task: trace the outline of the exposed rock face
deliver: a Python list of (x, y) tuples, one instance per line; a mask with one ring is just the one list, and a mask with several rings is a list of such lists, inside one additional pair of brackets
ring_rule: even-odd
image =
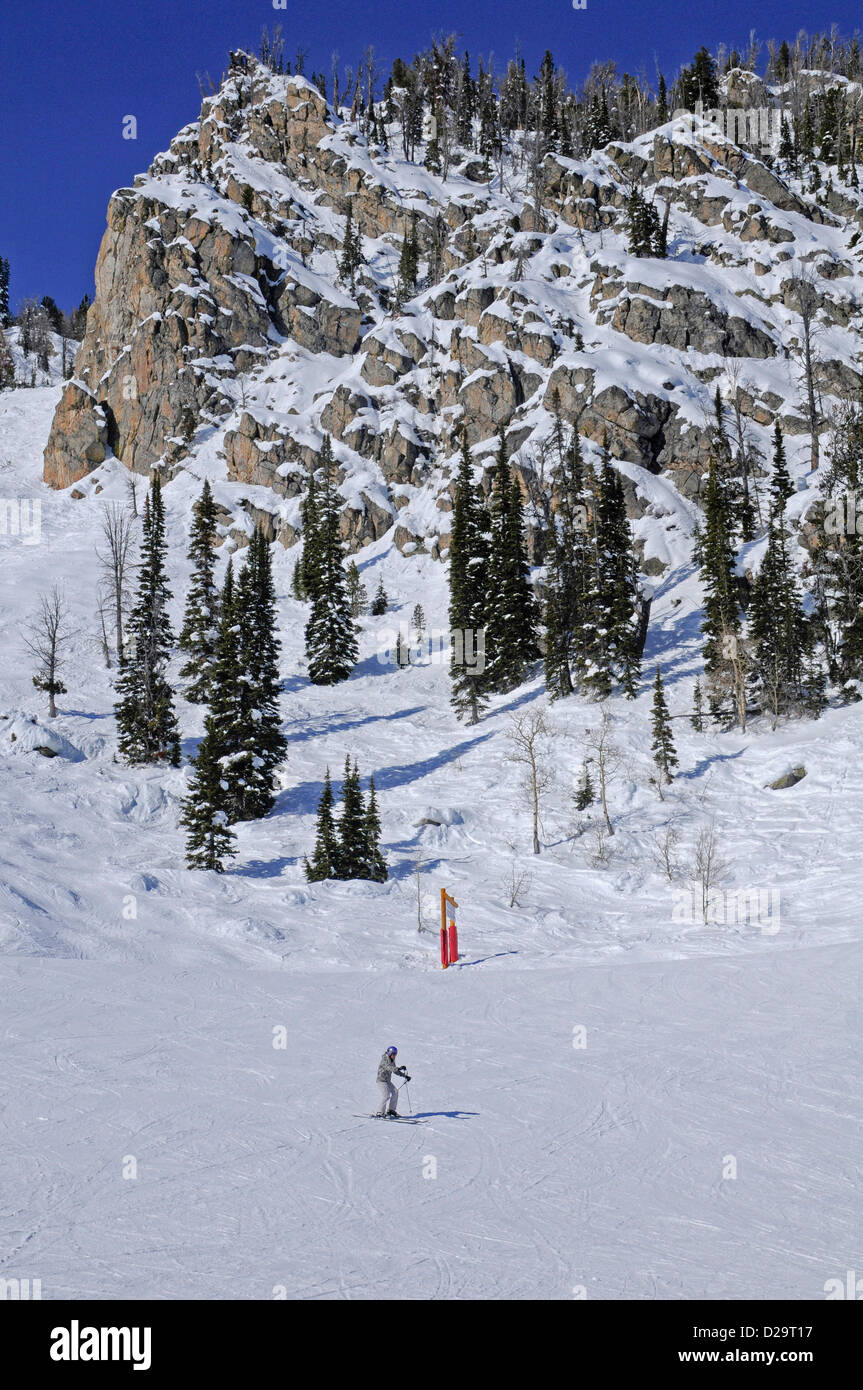
[[(224, 505), (234, 509), (237, 537), (247, 536), (250, 519), (287, 545), (298, 538), (299, 506), (326, 432), (331, 434), (344, 504), (341, 529), (352, 551), (389, 533), (400, 548), (442, 553), (448, 544), (454, 468), (462, 429), (479, 462), (490, 462), (502, 429), (517, 469), (535, 469), (556, 411), (591, 444), (606, 445), (614, 458), (667, 476), (684, 495), (698, 497), (711, 445), (710, 414), (716, 385), (745, 431), (768, 431), (777, 417), (790, 433), (808, 429), (799, 383), (800, 321), (792, 276), (803, 264), (811, 278), (819, 325), (830, 325), (829, 348), (820, 352), (815, 379), (825, 400), (856, 392), (861, 265), (847, 230), (863, 216), (850, 191), (816, 201), (711, 127), (690, 134), (671, 124), (628, 145), (611, 144), (585, 161), (546, 156), (539, 211), (521, 165), (514, 164), (505, 195), (497, 192), (469, 151), (458, 153), (447, 184), (401, 159), (394, 134), (389, 151), (374, 146), (304, 78), (277, 76), (246, 54), (236, 54), (224, 83), (147, 172), (113, 196), (96, 269), (96, 300), (45, 451), (45, 480), (53, 487), (76, 485), (114, 458), (143, 475), (158, 466), (168, 479), (204, 450), (225, 464)], [(627, 203), (634, 184), (669, 214), (669, 259), (637, 258), (626, 252)], [(419, 286), (399, 284), (399, 252), (410, 226), (416, 230), (421, 265)], [(364, 254), (354, 276), (339, 272), (349, 204)], [(730, 75), (728, 104), (758, 105), (750, 74)], [(636, 515), (638, 490), (627, 476), (627, 496)]]

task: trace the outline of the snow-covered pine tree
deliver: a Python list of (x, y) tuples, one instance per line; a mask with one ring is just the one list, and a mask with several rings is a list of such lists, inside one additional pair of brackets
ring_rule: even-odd
[(812, 556), (817, 627), (825, 650), (830, 681), (843, 686), (846, 699), (856, 700), (861, 697), (852, 682), (863, 680), (863, 534), (857, 518), (858, 499), (863, 497), (863, 403), (846, 406), (837, 422), (831, 456), (822, 487), (825, 498), (825, 543), (817, 547)]
[(419, 247), (415, 212), (413, 211), (410, 224), (404, 235), (399, 260), (399, 297), (400, 301), (411, 297), (416, 291), (419, 267)]
[(536, 640), (537, 616), (535, 599), (531, 588), (525, 551), (522, 497), (520, 486), (508, 463), (505, 435), (501, 429), (492, 489), (492, 519), (488, 572), (493, 578), (486, 600), (486, 667), (484, 675), (484, 688), (497, 694), (513, 690), (525, 679), (528, 667), (539, 655)]
[(193, 703), (207, 703), (214, 662), (219, 620), (218, 595), (215, 580), (215, 543), (218, 538), (216, 509), (209, 483), (205, 479), (200, 499), (195, 505), (188, 557), (192, 564), (192, 578), (187, 597), (184, 621), (178, 644), (179, 648), (188, 654), (188, 659), (179, 676), (190, 683), (186, 687), (186, 698)]
[(312, 597), (312, 611), (305, 630), (305, 641), (310, 680), (317, 685), (331, 685), (347, 679), (358, 659), (356, 628), (351, 615), (345, 575), (343, 545), (340, 534), (334, 485), (332, 448), (329, 435), (325, 433), (320, 456), (321, 467), (324, 475), (322, 488), (318, 495), (319, 514), (317, 571), (318, 575)]
[(733, 532), (729, 501), (724, 480), (715, 458), (711, 456), (704, 502), (704, 527), (701, 539), (701, 578), (705, 588), (704, 620), (701, 629), (705, 639), (702, 651), (708, 685), (708, 698), (713, 713), (717, 712), (733, 683), (733, 668), (741, 626), (738, 587), (734, 569), (734, 553), (730, 537)]
[(305, 859), (304, 867), (307, 880), (311, 882), (326, 880), (334, 877), (339, 851), (338, 836), (333, 811), (334, 799), (331, 782), (329, 767), (326, 768), (324, 786), (318, 806), (315, 845), (311, 861)]
[(664, 799), (662, 786), (671, 784), (678, 761), (674, 743), (670, 716), (664, 692), (659, 665), (657, 666), (653, 690), (652, 713), (652, 750), (656, 773), (653, 779), (657, 787), (660, 799)]
[[(649, 257), (659, 254), (663, 238), (663, 230), (655, 205), (645, 200), (638, 187), (633, 186), (627, 205), (628, 250), (630, 254), (639, 257)], [(664, 232), (667, 238), (667, 222)]]
[(418, 644), (424, 639), (426, 631), (426, 619), (422, 605), (418, 603), (415, 605), (412, 616), (412, 623), (415, 639)]
[(640, 674), (641, 660), (638, 645), (638, 571), (631, 531), (626, 513), (626, 503), (620, 474), (612, 467), (606, 453), (603, 471), (602, 495), (604, 515), (602, 519), (608, 565), (608, 592), (611, 601), (608, 607), (610, 647), (614, 671), (627, 697), (634, 699)]
[(347, 565), (346, 578), (346, 583), (351, 616), (357, 618), (363, 615), (368, 610), (368, 596), (367, 591), (361, 579), (359, 569), (354, 560)]
[(703, 732), (703, 698), (700, 680), (696, 680), (693, 701), (694, 706), (693, 713), (690, 720), (691, 726), (698, 732)]
[(748, 616), (754, 647), (756, 678), (763, 707), (771, 712), (774, 722), (783, 714), (805, 709), (817, 713), (822, 708), (825, 680), (814, 659), (814, 629), (805, 614), (790, 549), (790, 537), (785, 517), (786, 504), (794, 492), (785, 457), (782, 433), (777, 421), (774, 433), (774, 469), (770, 487), (771, 498), (767, 548), (753, 587)]
[(640, 668), (637, 615), (638, 595), (637, 566), (619, 473), (612, 467), (604, 440), (601, 470), (591, 476), (590, 516), (587, 571), (582, 636), (578, 654), (579, 683), (595, 698), (602, 700), (611, 694), (615, 680), (619, 681), (629, 699), (635, 697)]
[(320, 520), (317, 485), (314, 466), (310, 465), (306, 493), (301, 506), (303, 549), (294, 571), (294, 596), (302, 600), (313, 601), (320, 586)]
[(581, 812), (589, 808), (595, 800), (595, 790), (590, 773), (589, 761), (585, 759), (583, 763), (580, 779), (573, 799), (577, 811)]
[(358, 768), (355, 760), (351, 768), (350, 755), (346, 757), (342, 791), (342, 807), (338, 825), (338, 844), (334, 868), (334, 877), (345, 880), (363, 878), (366, 859), (367, 844), (366, 833), (366, 809), (361, 789)]
[(340, 280), (349, 290), (352, 295), (355, 291), (357, 273), (362, 263), (362, 252), (361, 239), (354, 222), (353, 213), (353, 197), (349, 196), (347, 201), (346, 224), (339, 269)]
[(225, 780), (221, 759), (220, 733), (214, 716), (208, 714), (205, 719), (205, 732), (193, 764), (194, 769), (187, 796), (183, 802), (181, 824), (187, 829), (186, 848), (186, 862), (188, 867), (224, 872), (225, 861), (236, 853), (234, 833), (231, 829), (226, 808), (226, 796), (228, 785)]
[(382, 577), (380, 577), (377, 589), (372, 600), (370, 611), (375, 616), (380, 616), (387, 612), (389, 600), (384, 588)]
[(240, 618), (232, 563), (229, 559), (219, 599), (220, 617), (215, 649), (212, 679), (210, 684), (208, 719), (212, 725), (208, 730), (213, 751), (221, 770), (223, 805), (229, 824), (239, 819), (244, 792), (243, 744), (245, 727), (246, 687), (241, 661)]
[(788, 502), (795, 492), (795, 487), (788, 470), (783, 434), (777, 418), (774, 426), (773, 443), (773, 469), (770, 485), (770, 494), (773, 506), (779, 517), (783, 518)]
[(375, 882), (385, 882), (388, 877), (387, 865), (380, 848), (381, 826), (374, 779), (371, 775), (364, 822), (365, 840), (364, 860), (362, 877)]
[(260, 818), (268, 814), (275, 802), (274, 775), (287, 754), (287, 741), (281, 731), (279, 656), (281, 645), (277, 632), (277, 615), (270, 549), (261, 529), (256, 529), (249, 546), (236, 591), (236, 609), (239, 632), (239, 659), (241, 678), (240, 734), (235, 766), (239, 795), (234, 818), (244, 820)]
[(171, 595), (165, 574), (166, 545), (164, 509), (158, 473), (154, 478), (145, 502), (136, 600), (126, 628), (127, 641), (120, 658), (115, 708), (120, 756), (130, 763), (148, 763), (166, 760), (175, 767), (180, 763), (180, 741), (171, 688), (163, 674), (173, 648), (174, 636), (168, 612)]
[(573, 668), (576, 647), (584, 618), (588, 583), (587, 499), (584, 490), (584, 473), (578, 433), (574, 430), (567, 448), (560, 447), (554, 474), (557, 508), (554, 516), (548, 562), (548, 584), (545, 609), (546, 631), (545, 671), (547, 689), (551, 700), (571, 694), (573, 690)]
[(448, 553), (451, 701), (459, 718), (475, 725), (487, 702), (484, 693), (484, 675), (473, 661), (477, 648), (477, 634), (485, 627), (485, 573), (488, 551), (487, 518), (484, 502), (472, 476), (473, 472), (466, 432), (463, 431)]

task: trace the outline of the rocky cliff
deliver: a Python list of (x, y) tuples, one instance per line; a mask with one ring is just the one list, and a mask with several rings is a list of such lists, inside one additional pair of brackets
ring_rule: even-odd
[[(547, 485), (547, 442), (555, 410), (624, 463), (632, 515), (657, 504), (656, 474), (684, 498), (697, 498), (705, 470), (716, 387), (728, 408), (736, 452), (767, 459), (767, 433), (776, 418), (792, 437), (808, 431), (801, 380), (800, 276), (808, 283), (817, 334), (815, 371), (822, 429), (839, 401), (859, 391), (863, 205), (856, 190), (831, 191), (819, 201), (711, 128), (670, 123), (628, 145), (611, 144), (585, 161), (549, 155), (537, 176), (517, 138), (492, 176), (469, 151), (456, 158), (445, 180), (389, 148), (373, 145), (303, 77), (277, 76), (246, 54), (235, 54), (225, 82), (147, 172), (111, 198), (85, 340), (57, 411), (45, 456), (45, 481), (84, 494), (113, 459), (142, 475), (159, 465), (169, 479), (180, 467), (225, 482), (220, 499), (236, 520), (242, 510), (287, 545), (299, 534), (299, 501), (325, 432), (332, 434), (344, 501), (343, 531), (352, 551), (391, 532), (396, 545), (439, 553), (447, 546), (457, 434), (464, 425), (478, 461), (491, 456), (501, 427), (531, 497)], [(628, 254), (625, 211), (634, 186), (669, 215), (667, 259)], [(339, 273), (349, 202), (363, 257), (352, 288)], [(418, 284), (400, 289), (398, 255), (413, 226), (420, 250)]]

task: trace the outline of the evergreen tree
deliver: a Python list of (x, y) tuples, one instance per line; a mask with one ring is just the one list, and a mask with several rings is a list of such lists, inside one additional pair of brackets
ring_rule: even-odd
[(536, 629), (537, 625), (536, 603), (529, 583), (529, 570), (525, 554), (522, 497), (518, 481), (508, 465), (505, 433), (501, 430), (492, 489), (492, 520), (489, 554), (489, 572), (495, 578), (487, 598), (485, 688), (496, 693), (504, 693), (516, 688), (525, 678), (528, 666), (537, 659)]
[(778, 419), (774, 425), (773, 445), (774, 449), (773, 462), (773, 470), (770, 486), (772, 505), (779, 517), (783, 517), (788, 502), (796, 491), (788, 470), (782, 431)]
[(740, 622), (738, 587), (734, 571), (734, 553), (731, 541), (732, 529), (730, 506), (725, 484), (715, 459), (711, 456), (704, 506), (705, 520), (701, 543), (701, 577), (707, 592), (704, 605), (705, 617), (701, 630), (705, 638), (703, 654), (710, 690), (711, 709), (716, 712), (724, 697), (733, 686)]
[(590, 807), (595, 800), (595, 790), (590, 773), (589, 760), (583, 762), (581, 775), (574, 798), (576, 810), (582, 812)]
[(342, 791), (342, 809), (338, 824), (339, 839), (333, 876), (344, 881), (364, 877), (367, 853), (366, 813), (356, 760), (352, 769), (349, 755), (346, 759)]
[(320, 457), (324, 475), (323, 488), (319, 501), (319, 517), (316, 591), (312, 595), (312, 611), (305, 630), (305, 640), (310, 680), (317, 685), (331, 685), (347, 679), (359, 658), (355, 625), (351, 616), (344, 567), (343, 545), (340, 534), (333, 476), (333, 459), (329, 435), (325, 435)]
[(857, 517), (858, 498), (863, 497), (863, 404), (849, 406), (842, 412), (834, 437), (833, 449), (823, 486), (827, 510), (825, 519), (826, 543), (817, 547), (812, 556), (817, 625), (825, 649), (830, 680), (844, 686), (847, 699), (859, 699), (859, 694), (849, 682), (863, 680), (863, 532)]
[(180, 742), (171, 689), (164, 674), (174, 641), (168, 610), (171, 595), (165, 575), (166, 546), (164, 509), (159, 478), (156, 474), (145, 502), (143, 521), (143, 532), (136, 601), (127, 626), (127, 643), (121, 655), (115, 708), (120, 756), (130, 763), (149, 763), (166, 759), (173, 767), (180, 764)]
[(664, 225), (660, 223), (659, 215), (654, 204), (647, 202), (637, 187), (633, 187), (627, 205), (627, 213), (628, 249), (630, 254), (639, 257), (659, 256), (664, 258), (667, 250), (667, 216)]
[(334, 877), (339, 852), (338, 837), (333, 812), (334, 799), (332, 790), (329, 767), (327, 766), (324, 785), (318, 808), (315, 846), (311, 862), (306, 858), (304, 865), (307, 880), (312, 882), (325, 880)]
[(604, 445), (601, 472), (593, 475), (590, 513), (589, 550), (584, 600), (584, 617), (577, 661), (580, 684), (597, 699), (607, 698), (616, 680), (620, 682), (628, 698), (634, 698), (640, 670), (637, 619), (638, 595), (637, 568), (620, 475), (612, 466)]
[(474, 486), (466, 431), (463, 434), (448, 556), (449, 614), (451, 637), (451, 702), (459, 718), (475, 725), (487, 702), (484, 693), (484, 673), (473, 659), (477, 649), (477, 634), (485, 628), (485, 572), (488, 549), (485, 506), (478, 488)]
[(372, 615), (376, 616), (380, 616), (386, 613), (389, 602), (388, 597), (384, 589), (382, 577), (380, 577), (378, 586), (372, 601), (371, 608)]
[(671, 721), (662, 683), (660, 670), (657, 665), (653, 691), (652, 714), (652, 745), (653, 759), (657, 770), (654, 779), (661, 799), (663, 799), (663, 785), (671, 784), (678, 761), (673, 740)]
[(586, 615), (587, 590), (589, 585), (588, 568), (587, 500), (584, 490), (584, 474), (578, 433), (574, 429), (568, 448), (560, 440), (553, 480), (557, 498), (548, 563), (548, 584), (545, 609), (546, 634), (545, 675), (549, 696), (552, 700), (572, 694), (575, 650)]
[(670, 199), (666, 199), (664, 210), (661, 222), (656, 225), (652, 239), (652, 253), (654, 257), (662, 259), (667, 258), (668, 250), (668, 231), (670, 212)]
[(276, 800), (273, 786), (275, 772), (286, 756), (287, 742), (281, 731), (279, 656), (281, 645), (277, 632), (277, 614), (270, 548), (261, 530), (257, 528), (248, 549), (236, 592), (236, 615), (239, 632), (240, 707), (239, 726), (234, 771), (238, 784), (239, 796), (233, 809), (233, 819), (246, 820), (259, 818), (268, 814)]
[(421, 604), (417, 604), (413, 611), (412, 618), (412, 622), (415, 638), (418, 643), (422, 641), (425, 636), (426, 628), (426, 618)]
[(368, 596), (367, 591), (360, 578), (360, 573), (355, 561), (351, 561), (347, 567), (346, 578), (346, 583), (351, 616), (356, 619), (361, 616), (368, 610)]
[(627, 217), (628, 253), (637, 257), (649, 256), (650, 252), (650, 235), (647, 223), (647, 205), (638, 187), (634, 186), (630, 194), (627, 205)]
[(771, 711), (774, 719), (805, 703), (804, 670), (808, 639), (807, 626), (788, 550), (788, 537), (782, 514), (774, 500), (770, 513), (767, 548), (754, 584), (749, 612), (750, 630), (754, 645), (756, 676), (763, 705)]
[(719, 82), (716, 62), (703, 45), (695, 55), (692, 65), (682, 69), (679, 80), (680, 104), (691, 112), (695, 110), (696, 102), (701, 101), (705, 110), (719, 106)]
[(361, 877), (377, 882), (385, 882), (388, 877), (386, 861), (380, 849), (381, 826), (375, 788), (374, 777), (370, 777), (369, 795), (365, 815), (364, 825), (365, 837), (363, 871)]
[(797, 169), (797, 155), (788, 120), (783, 114), (781, 124), (781, 134), (778, 154), (780, 159), (796, 173)]
[(219, 600), (220, 615), (209, 694), (209, 718), (212, 722), (212, 744), (221, 769), (223, 803), (229, 822), (238, 819), (244, 791), (242, 779), (242, 752), (244, 739), (246, 699), (245, 677), (241, 661), (241, 616), (239, 612), (232, 563), (230, 558)]
[(200, 499), (195, 505), (188, 557), (193, 566), (192, 579), (187, 598), (184, 622), (178, 645), (190, 657), (179, 673), (187, 681), (186, 698), (194, 703), (207, 703), (213, 670), (219, 618), (218, 597), (215, 582), (215, 557), (214, 548), (218, 535), (216, 509), (209, 483), (205, 479)]
[(362, 263), (362, 249), (360, 236), (355, 226), (353, 216), (353, 198), (349, 197), (347, 202), (346, 225), (341, 257), (339, 267), (340, 280), (349, 290), (351, 294), (355, 293), (357, 273)]
[(694, 711), (690, 721), (693, 728), (698, 732), (703, 732), (703, 699), (700, 681), (696, 680), (694, 692)]
[(541, 125), (545, 150), (549, 152), (558, 150), (560, 139), (560, 126), (554, 64), (551, 52), (546, 50), (539, 74)]
[(224, 872), (224, 860), (235, 855), (235, 836), (230, 826), (226, 809), (226, 787), (220, 757), (220, 736), (214, 718), (209, 714), (205, 720), (205, 733), (193, 763), (194, 771), (188, 795), (184, 800), (181, 824), (187, 829), (186, 862), (188, 867)]
[(415, 293), (417, 285), (419, 269), (419, 246), (417, 233), (416, 216), (414, 211), (411, 218), (411, 223), (403, 238), (399, 264), (399, 298), (409, 298)]
[(317, 487), (314, 467), (310, 465), (308, 482), (305, 496), (301, 505), (301, 514), (303, 541), (303, 550), (294, 572), (294, 595), (302, 600), (313, 601), (320, 589), (320, 520)]
[(667, 122), (669, 117), (666, 82), (664, 76), (660, 72), (658, 80), (657, 109), (657, 117), (659, 125)]

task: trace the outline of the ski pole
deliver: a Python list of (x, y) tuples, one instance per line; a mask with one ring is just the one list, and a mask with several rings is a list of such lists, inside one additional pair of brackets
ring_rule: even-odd
[(409, 1091), (407, 1089), (408, 1083), (404, 1082), (402, 1087), (398, 1088), (407, 1090), (407, 1097), (409, 1108), (409, 1114), (412, 1114), (412, 1108), (409, 1095)]

